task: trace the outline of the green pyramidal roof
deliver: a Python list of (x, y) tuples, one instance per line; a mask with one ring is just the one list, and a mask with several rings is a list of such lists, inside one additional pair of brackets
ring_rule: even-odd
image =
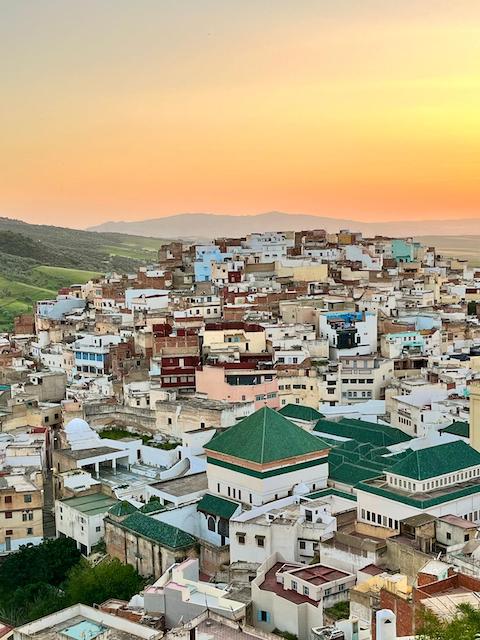
[(474, 466), (480, 465), (480, 453), (471, 447), (463, 441), (456, 441), (427, 448), (412, 452), (388, 470), (391, 473), (418, 480), (423, 480), (457, 471)]
[(120, 517), (128, 515), (137, 512), (137, 508), (133, 505), (127, 501), (120, 501), (110, 508), (108, 513), (114, 516)]
[(267, 407), (263, 407), (227, 430), (214, 437), (204, 448), (208, 451), (216, 452), (252, 462), (259, 463), (269, 463), (328, 449), (328, 445), (319, 438), (310, 434), (287, 419), (279, 413)]

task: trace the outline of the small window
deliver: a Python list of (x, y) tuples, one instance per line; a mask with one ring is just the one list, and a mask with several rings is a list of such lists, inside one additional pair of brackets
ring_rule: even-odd
[(239, 544), (244, 545), (245, 543), (245, 535), (239, 535), (237, 536), (238, 542)]
[(27, 528), (27, 535), (33, 535), (33, 528)]
[(309, 588), (305, 586), (303, 588), (303, 593), (305, 596), (309, 596)]
[(25, 495), (24, 496), (24, 502), (27, 503), (31, 503), (32, 501), (32, 496), (29, 494)]
[(12, 503), (12, 496), (8, 495), (10, 496), (5, 496), (5, 503), (7, 504)]
[(270, 616), (269, 612), (261, 610), (259, 611), (258, 612), (258, 620), (261, 622), (269, 622), (270, 620)]
[(216, 529), (216, 525), (215, 520), (216, 519), (211, 516), (209, 516), (207, 520), (207, 524), (209, 532), (210, 531), (215, 531)]
[(9, 536), (13, 535), (13, 530), (9, 529), (7, 529), (5, 533), (7, 535), (5, 536)]
[(303, 550), (306, 548), (306, 544), (305, 541), (299, 541), (299, 548)]
[(8, 519), (12, 519), (13, 515), (11, 511), (6, 511), (5, 514), (5, 518)]
[(257, 546), (263, 548), (265, 545), (265, 541), (264, 537), (258, 537), (257, 540)]
[(97, 526), (96, 528), (96, 532), (101, 532), (101, 526)]

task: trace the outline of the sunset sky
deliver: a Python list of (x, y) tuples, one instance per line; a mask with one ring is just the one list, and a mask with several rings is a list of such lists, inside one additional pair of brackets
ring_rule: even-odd
[(480, 217), (480, 0), (2, 0), (0, 8), (0, 215), (41, 223), (83, 227), (109, 220), (136, 220), (185, 212), (248, 214), (274, 210), (373, 220)]

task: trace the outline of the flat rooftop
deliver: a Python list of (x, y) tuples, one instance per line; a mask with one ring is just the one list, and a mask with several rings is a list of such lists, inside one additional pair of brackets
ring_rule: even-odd
[(388, 484), (384, 476), (361, 481), (357, 487), (361, 490), (371, 488), (371, 493), (384, 496), (393, 500), (413, 505), (420, 509), (427, 509), (431, 505), (452, 500), (457, 496), (454, 494), (465, 495), (473, 495), (480, 491), (480, 478), (475, 478), (469, 479), (454, 485), (435, 488), (424, 492), (411, 492), (402, 488), (392, 486)]
[(61, 501), (65, 505), (78, 511), (88, 516), (98, 515), (107, 511), (118, 501), (115, 499), (101, 493), (95, 493), (89, 495), (69, 498)]
[(207, 475), (205, 471), (198, 473), (162, 482), (153, 483), (151, 486), (163, 492), (176, 497), (180, 497), (208, 489)]
[(68, 457), (75, 460), (81, 460), (89, 458), (94, 458), (117, 453), (127, 457), (129, 451), (124, 451), (119, 449), (115, 449), (110, 447), (96, 447), (84, 449), (77, 450), (63, 449), (59, 452)]
[(82, 604), (78, 604), (38, 619), (17, 628), (16, 632), (24, 639), (30, 638), (37, 640), (61, 640), (67, 638), (74, 640), (94, 640), (98, 637), (107, 637), (111, 640), (157, 640), (163, 634), (157, 630), (131, 621), (127, 619), (104, 612)]
[(233, 406), (244, 406), (246, 402), (231, 402), (198, 397), (189, 397), (181, 396), (177, 401), (157, 401), (156, 407), (158, 411), (163, 409), (167, 411), (176, 410), (180, 405), (180, 408), (190, 408), (207, 409), (219, 411), (229, 409)]
[[(263, 639), (270, 637), (274, 638), (276, 636), (259, 632), (258, 635), (253, 635), (255, 631), (252, 627), (252, 633), (246, 633), (240, 628), (236, 628), (232, 626), (224, 624), (211, 618), (200, 623), (196, 628), (198, 632), (197, 637), (205, 639), (207, 638), (211, 640), (259, 640), (259, 638)], [(170, 634), (167, 632), (166, 638), (168, 639)]]

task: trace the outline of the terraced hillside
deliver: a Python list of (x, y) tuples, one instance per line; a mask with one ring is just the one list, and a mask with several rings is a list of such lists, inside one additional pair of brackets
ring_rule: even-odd
[(73, 284), (81, 284), (98, 275), (114, 271), (125, 272), (134, 271), (141, 265), (155, 262), (158, 250), (164, 241), (160, 239), (111, 233), (97, 233), (43, 225), (32, 225), (16, 220), (0, 217), (0, 332), (11, 329), (14, 317), (19, 314), (29, 312), (36, 301), (56, 295), (58, 289)]

